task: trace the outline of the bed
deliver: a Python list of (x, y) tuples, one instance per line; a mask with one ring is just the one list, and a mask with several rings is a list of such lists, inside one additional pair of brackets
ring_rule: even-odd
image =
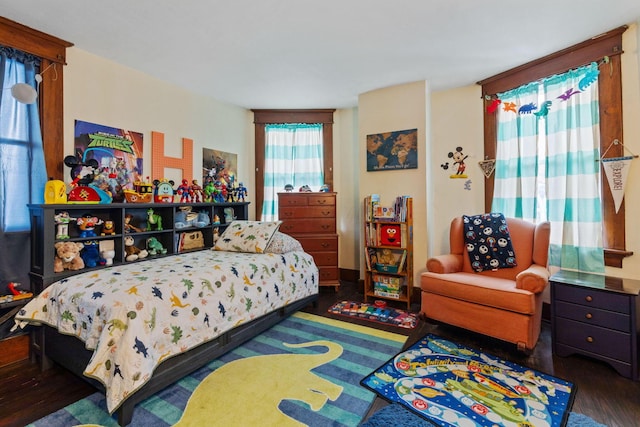
[[(61, 280), (50, 285), (15, 316), (18, 327), (40, 325), (33, 334), (33, 340), (45, 360), (51, 360), (85, 378), (105, 393), (108, 411), (118, 413), (118, 423), (123, 426), (130, 423), (135, 404), (274, 325), (289, 315), (315, 301), (318, 293), (318, 269), (311, 256), (298, 247), (294, 250), (280, 247), (273, 252), (242, 252), (248, 248), (221, 239), (215, 250), (197, 251), (85, 272)], [(255, 249), (255, 242), (245, 242)]]

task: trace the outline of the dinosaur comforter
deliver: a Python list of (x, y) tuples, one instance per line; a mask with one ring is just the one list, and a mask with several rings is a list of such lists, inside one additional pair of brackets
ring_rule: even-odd
[(295, 301), (318, 293), (318, 270), (311, 256), (303, 252), (290, 252), (283, 254), (260, 254), (204, 250), (83, 273), (54, 283), (23, 308), (16, 317), (18, 325), (45, 323), (56, 328), (62, 333), (77, 336), (94, 353), (83, 374), (97, 379), (105, 385), (108, 410), (112, 413), (125, 398), (147, 382), (156, 367), (164, 360), (210, 340), (227, 331)]

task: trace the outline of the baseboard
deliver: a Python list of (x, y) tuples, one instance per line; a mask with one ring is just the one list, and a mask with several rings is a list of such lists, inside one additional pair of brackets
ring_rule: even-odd
[(29, 335), (24, 334), (0, 340), (0, 368), (19, 361), (25, 360), (29, 358)]

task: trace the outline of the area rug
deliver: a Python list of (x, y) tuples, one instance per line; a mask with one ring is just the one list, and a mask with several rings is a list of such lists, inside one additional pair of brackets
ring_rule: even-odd
[(485, 426), (492, 427), (522, 425), (559, 427), (565, 424), (573, 402), (575, 387), (572, 383), (452, 342), (433, 335), (428, 334), (408, 349), (398, 354), (362, 380), (362, 384), (392, 403), (398, 403), (437, 425), (449, 427), (470, 426)]
[[(247, 426), (251, 425), (272, 426), (358, 426), (376, 395), (358, 384), (362, 378), (402, 348), (406, 336), (302, 312), (298, 312), (255, 338), (137, 405), (130, 426)], [(37, 427), (68, 427), (82, 425), (117, 426), (116, 418), (107, 414), (104, 395), (96, 393), (30, 425)]]
[(387, 306), (378, 306), (374, 304), (362, 303), (351, 301), (342, 301), (336, 303), (329, 308), (328, 311), (335, 314), (351, 317), (363, 319), (379, 323), (391, 325), (409, 329), (415, 328), (418, 322), (417, 315), (403, 310)]
[[(398, 427), (432, 427), (437, 425), (418, 416), (399, 404), (391, 404), (381, 409), (375, 413), (359, 426), (362, 427), (387, 427), (391, 426)], [(608, 427), (600, 423), (585, 415), (573, 412), (572, 411), (569, 415), (566, 427)]]

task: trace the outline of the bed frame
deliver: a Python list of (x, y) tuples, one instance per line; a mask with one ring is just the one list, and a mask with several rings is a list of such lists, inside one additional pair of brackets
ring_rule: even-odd
[[(123, 402), (116, 411), (119, 425), (124, 427), (131, 422), (135, 405), (187, 375), (270, 328), (297, 311), (311, 304), (317, 305), (318, 293), (292, 303), (235, 328), (206, 343), (200, 345), (186, 352), (170, 358), (158, 365), (150, 380)], [(104, 385), (98, 381), (84, 376), (83, 373), (93, 353), (86, 349), (83, 342), (75, 337), (61, 334), (51, 327), (47, 326), (41, 326), (35, 328), (31, 335), (32, 343), (32, 360), (40, 362), (41, 369), (45, 370), (50, 368), (55, 362), (90, 383), (100, 391), (105, 392)]]

